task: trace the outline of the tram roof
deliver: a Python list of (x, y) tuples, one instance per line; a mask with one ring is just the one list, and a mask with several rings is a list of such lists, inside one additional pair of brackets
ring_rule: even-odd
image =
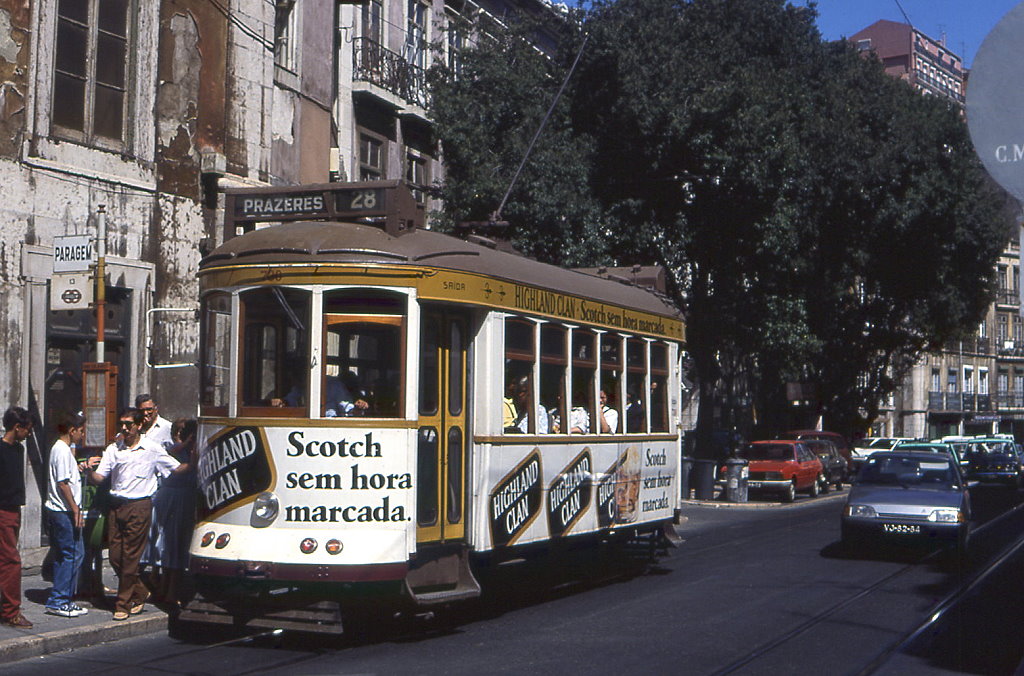
[(568, 294), (681, 320), (680, 311), (665, 298), (648, 289), (578, 271), (563, 268), (430, 230), (416, 229), (396, 237), (373, 225), (346, 222), (298, 221), (254, 230), (226, 241), (201, 261), (199, 270), (204, 271), (226, 266), (317, 263), (403, 265), (427, 266), (477, 274)]

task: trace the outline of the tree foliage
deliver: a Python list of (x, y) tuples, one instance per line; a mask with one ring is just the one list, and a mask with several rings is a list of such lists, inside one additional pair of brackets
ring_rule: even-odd
[[(711, 419), (724, 391), (752, 412), (762, 433), (787, 426), (786, 383), (813, 383), (830, 425), (846, 433), (877, 413), (876, 405), (923, 352), (976, 325), (991, 295), (993, 262), (1009, 235), (1005, 197), (988, 182), (972, 150), (960, 113), (942, 100), (922, 96), (844, 43), (823, 43), (814, 25), (814, 7), (795, 7), (782, 0), (619, 0), (594, 3), (582, 24), (589, 36), (580, 65), (505, 211), (522, 242), (538, 241), (531, 251), (552, 262), (583, 262), (603, 254), (609, 263), (660, 262), (669, 270), (674, 298), (686, 314), (688, 341), (702, 395), (697, 439), (707, 441), (714, 425), (744, 425), (744, 420)], [(448, 172), (443, 190), (450, 216), (478, 218), (495, 205), (582, 38), (570, 30), (561, 37), (564, 52), (545, 58), (515, 35), (466, 53), (467, 68), (457, 80), (441, 77), (434, 96)]]
[[(433, 115), (437, 136), (442, 140), (446, 179), (437, 190), (446, 207), (435, 224), (443, 230), (463, 221), (487, 221), (498, 208), (564, 78), (567, 53), (547, 56), (533, 46), (531, 38), (540, 29), (536, 21), (512, 22), (508, 31), (485, 39), (478, 47), (461, 51), (457, 74), (444, 67), (431, 72)], [(510, 239), (522, 253), (556, 264), (581, 266), (603, 261), (608, 251), (607, 223), (597, 200), (590, 192), (590, 173), (594, 164), (592, 144), (574, 132), (566, 100), (561, 100), (544, 126), (541, 142), (536, 144), (514, 186), (501, 216), (511, 224)], [(576, 43), (569, 22), (558, 37), (564, 49)]]

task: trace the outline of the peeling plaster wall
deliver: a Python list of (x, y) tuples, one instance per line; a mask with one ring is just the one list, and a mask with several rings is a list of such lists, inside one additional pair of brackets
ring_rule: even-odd
[(0, 0), (0, 157), (15, 157), (24, 137), (29, 50), (29, 12), (28, 1)]
[(163, 32), (163, 47), (160, 62), (161, 79), (158, 87), (156, 112), (158, 171), (158, 183), (161, 190), (180, 195), (199, 197), (199, 152), (194, 143), (197, 127), (198, 103), (200, 80), (201, 59), (198, 47), (198, 27), (190, 14), (174, 14), (167, 23)]

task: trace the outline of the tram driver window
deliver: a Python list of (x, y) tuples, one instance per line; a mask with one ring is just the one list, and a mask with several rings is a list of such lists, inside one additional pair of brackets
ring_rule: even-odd
[(253, 289), (241, 294), (243, 325), (242, 356), (242, 407), (267, 408), (257, 412), (264, 415), (300, 416), (306, 409), (306, 387), (310, 368), (309, 351), (310, 293), (304, 290), (280, 287)]
[(358, 293), (343, 291), (326, 294), (324, 301), (324, 378), (320, 405), (322, 417), (399, 417), (402, 413), (402, 379), (404, 356), (403, 328), (406, 309), (404, 296), (364, 290)]

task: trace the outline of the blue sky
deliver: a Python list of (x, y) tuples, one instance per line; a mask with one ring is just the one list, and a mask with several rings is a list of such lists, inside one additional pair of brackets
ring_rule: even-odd
[[(963, 57), (966, 66), (970, 67), (974, 56), (987, 34), (1009, 10), (1022, 0), (897, 0), (818, 0), (818, 26), (824, 38), (831, 40), (851, 35), (880, 19), (906, 22), (899, 6), (906, 12), (911, 24), (930, 37), (939, 40), (945, 32), (947, 48)], [(808, 4), (807, 0), (789, 0), (794, 5)]]

